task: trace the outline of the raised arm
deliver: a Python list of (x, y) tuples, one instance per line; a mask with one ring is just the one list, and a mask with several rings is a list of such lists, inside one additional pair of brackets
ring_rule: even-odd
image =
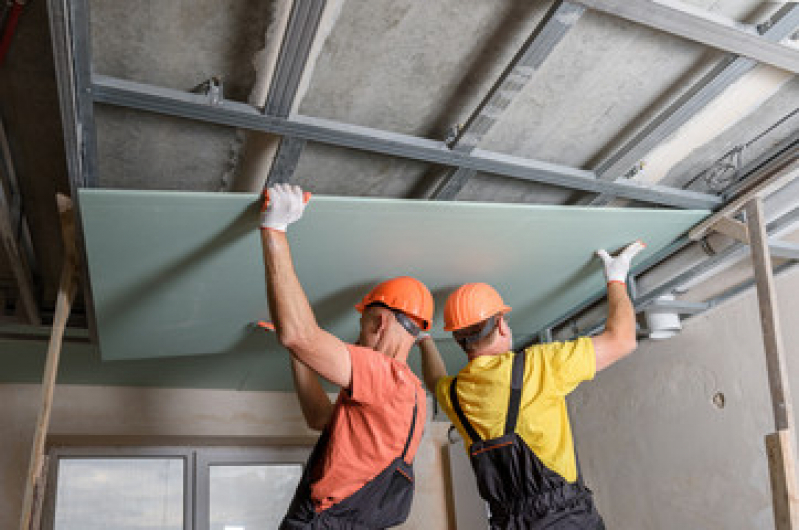
[(352, 372), (350, 354), (344, 342), (319, 327), (312, 310), (294, 269), (290, 248), (285, 232), (288, 225), (296, 221), (301, 217), (305, 207), (302, 190), (298, 187), (283, 184), (270, 188), (268, 202), (261, 219), (263, 252), (266, 271), (267, 295), (271, 315), (281, 344), (289, 350), (294, 358), (315, 372), (340, 387), (347, 388), (351, 385)]
[(599, 335), (592, 338), (596, 356), (596, 372), (604, 369), (632, 352), (637, 347), (636, 334), (636, 318), (634, 308), (626, 289), (626, 282), (632, 259), (646, 246), (640, 241), (636, 241), (627, 247), (616, 257), (611, 257), (604, 249), (596, 252), (604, 262), (608, 293), (608, 315), (604, 331)]
[(417, 345), (421, 351), (423, 379), (427, 388), (430, 392), (435, 393), (436, 386), (439, 379), (448, 375), (443, 361), (433, 339), (426, 332), (417, 343)]
[(293, 356), (291, 362), (294, 381), (303, 415), (309, 428), (322, 431), (332, 416), (334, 406), (325, 392), (316, 373)]

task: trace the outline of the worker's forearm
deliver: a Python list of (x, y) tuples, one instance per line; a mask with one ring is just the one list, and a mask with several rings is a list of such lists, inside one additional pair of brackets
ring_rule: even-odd
[(299, 338), (305, 337), (316, 329), (317, 323), (310, 305), (297, 277), (294, 269), (289, 246), (285, 233), (272, 230), (261, 230), (265, 268), (266, 270), (267, 296), (271, 315), (281, 342), (290, 341)]
[(447, 377), (446, 367), (436, 346), (432, 338), (426, 337), (421, 340), (418, 344), (421, 352), (423, 377), (425, 384), (430, 392), (435, 392), (437, 381), (442, 377)]
[(636, 338), (636, 317), (633, 305), (627, 292), (626, 285), (616, 282), (608, 283), (608, 317), (606, 322), (605, 331), (610, 334), (623, 341), (628, 341), (634, 345)]
[(294, 381), (302, 412), (308, 426), (313, 429), (323, 430), (329, 421), (333, 408), (329, 398), (322, 387), (320, 380), (314, 372), (293, 356), (291, 360)]

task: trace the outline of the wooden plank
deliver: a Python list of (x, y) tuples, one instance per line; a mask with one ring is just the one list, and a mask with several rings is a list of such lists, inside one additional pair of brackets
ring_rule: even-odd
[(740, 196), (731, 201), (719, 211), (689, 231), (689, 238), (696, 241), (704, 237), (722, 218), (731, 216), (735, 214), (754, 198), (767, 196), (790, 183), (799, 176), (799, 159), (788, 159), (782, 161), (769, 173), (747, 190), (743, 191)]
[(799, 527), (799, 498), (797, 498), (797, 486), (794, 473), (795, 467), (795, 455), (793, 445), (793, 431), (787, 430), (780, 430), (765, 437), (766, 448), (769, 466), (769, 473), (773, 502), (773, 510), (776, 530), (793, 530)]
[(751, 247), (751, 253), (754, 267), (763, 336), (776, 430), (793, 429), (794, 419), (789, 380), (777, 306), (776, 289), (772, 269), (772, 263), (769, 249), (761, 198), (755, 198), (746, 206)]
[(56, 310), (50, 342), (48, 348), (43, 380), (41, 400), (24, 495), (19, 530), (35, 530), (37, 498), (41, 499), (45, 461), (44, 454), (47, 432), (49, 425), (55, 384), (60, 356), (63, 335), (77, 288), (77, 254), (75, 243), (74, 217), (71, 202), (66, 196), (58, 195), (58, 202), (64, 246), (64, 261), (56, 304)]
[(728, 236), (736, 240), (745, 244), (749, 244), (749, 238), (747, 226), (743, 223), (727, 216), (721, 216), (711, 228), (711, 229)]
[(795, 456), (793, 442), (795, 436), (794, 419), (784, 346), (782, 339), (776, 300), (776, 293), (761, 198), (755, 197), (746, 206), (750, 243), (756, 283), (772, 406), (777, 433), (766, 439), (772, 489), (775, 526), (778, 530), (798, 530), (797, 513)]

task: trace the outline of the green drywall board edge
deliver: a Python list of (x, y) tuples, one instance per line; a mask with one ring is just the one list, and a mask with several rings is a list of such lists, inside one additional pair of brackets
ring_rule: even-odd
[[(107, 362), (102, 361), (97, 347), (86, 343), (67, 342), (63, 344), (56, 384), (201, 389), (221, 389), (245, 391), (294, 391), (287, 352), (269, 355), (260, 352), (244, 351), (220, 355), (130, 360)], [(0, 384), (41, 384), (47, 348), (46, 340), (0, 340)], [(447, 361), (448, 369), (454, 373), (464, 365), (463, 356), (456, 351), (457, 346), (451, 341), (439, 341), (438, 345)], [(421, 373), (418, 353), (412, 353), (409, 362), (417, 374)], [(328, 391), (336, 390), (332, 385), (326, 385)]]
[[(533, 332), (603, 286), (601, 262), (592, 255), (596, 248), (616, 249), (639, 237), (649, 245), (641, 260), (674, 240), (707, 215), (706, 211), (623, 209), (314, 196), (302, 220), (288, 229), (296, 268), (321, 325), (346, 341), (357, 338), (358, 316), (352, 307), (372, 285), (385, 278), (408, 273), (427, 283), (437, 300), (434, 337), (443, 339), (441, 311), (446, 294), (462, 282), (483, 281), (493, 284), (513, 308), (509, 321), (518, 337)], [(251, 322), (268, 317), (261, 246), (257, 229), (258, 196), (243, 194), (82, 189), (79, 196), (102, 360), (126, 360), (188, 356), (196, 362), (203, 355), (231, 359), (248, 355), (285, 359), (285, 353), (272, 337), (252, 327)], [(288, 365), (284, 362), (272, 377), (289, 377)]]

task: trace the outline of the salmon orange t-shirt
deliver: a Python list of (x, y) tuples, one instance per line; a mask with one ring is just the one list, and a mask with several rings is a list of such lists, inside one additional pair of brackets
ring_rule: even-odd
[(329, 437), (328, 445), (314, 472), (317, 479), (311, 484), (311, 496), (318, 511), (324, 510), (353, 494), (401, 455), (410, 431), (415, 402), (417, 409), (413, 438), (405, 458), (406, 462), (411, 463), (421, 440), (426, 414), (425, 393), (419, 380), (405, 363), (394, 360), (375, 350), (348, 344), (352, 365), (351, 389), (341, 389), (328, 429)]

